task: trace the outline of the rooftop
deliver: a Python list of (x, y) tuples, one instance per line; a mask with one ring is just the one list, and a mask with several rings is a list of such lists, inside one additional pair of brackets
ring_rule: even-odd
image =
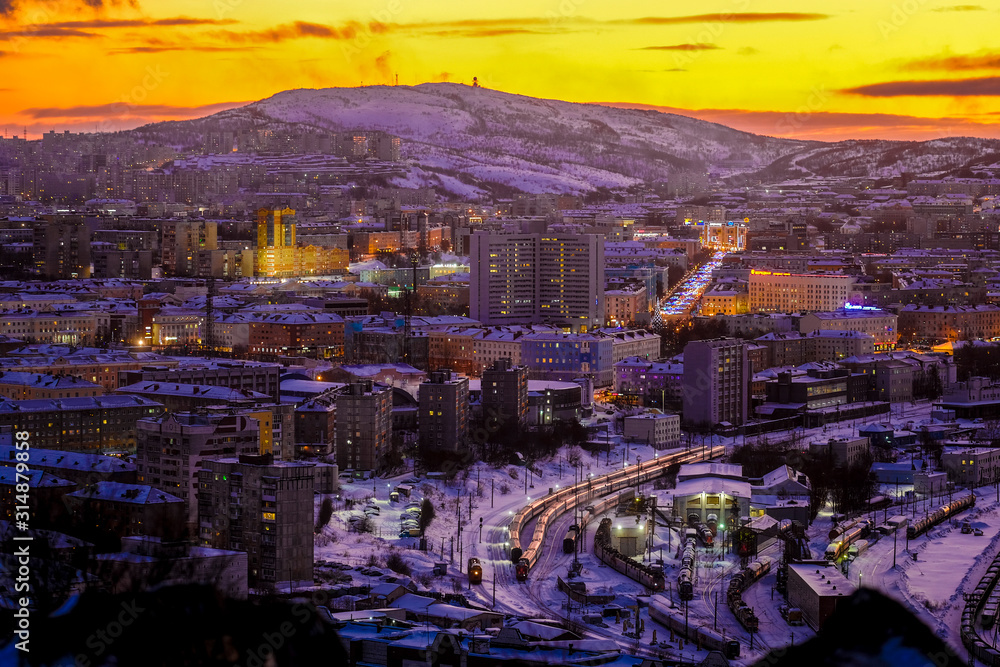
[(802, 564), (788, 564), (789, 569), (794, 572), (809, 586), (813, 593), (821, 597), (851, 596), (856, 591), (856, 587), (833, 566), (822, 566)]
[(229, 401), (270, 401), (271, 397), (266, 394), (250, 390), (243, 391), (223, 386), (219, 386), (149, 381), (144, 381), (118, 388), (116, 392), (120, 394), (137, 394), (188, 397), (208, 400)]
[[(135, 465), (119, 458), (95, 454), (69, 452), (31, 447), (28, 453), (28, 465), (36, 467), (63, 468), (69, 470), (84, 470), (109, 473), (114, 472), (127, 472), (137, 470)], [(0, 445), (0, 464), (7, 462), (14, 462), (17, 451), (14, 445)]]
[(121, 502), (144, 505), (162, 503), (185, 503), (182, 499), (148, 485), (132, 484), (127, 484), (115, 482), (101, 481), (69, 494), (69, 496), (99, 500)]

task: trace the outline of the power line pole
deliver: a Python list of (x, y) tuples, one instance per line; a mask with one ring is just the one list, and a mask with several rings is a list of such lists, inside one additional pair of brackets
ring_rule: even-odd
[(206, 301), (206, 311), (204, 327), (203, 347), (211, 356), (215, 351), (216, 347), (214, 335), (214, 310), (213, 298), (215, 294), (215, 277), (210, 275), (207, 280)]

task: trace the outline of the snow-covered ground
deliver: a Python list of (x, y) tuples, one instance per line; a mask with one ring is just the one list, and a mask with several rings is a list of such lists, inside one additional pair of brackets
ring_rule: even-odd
[[(578, 472), (567, 460), (579, 458), (581, 474), (598, 476), (655, 456), (652, 447), (623, 443), (620, 436), (612, 431), (609, 452), (588, 453), (576, 448), (535, 464), (527, 480), (525, 467), (475, 464), (452, 480), (415, 481), (413, 497), (391, 504), (388, 492), (401, 482), (413, 482), (411, 474), (344, 483), (334, 516), (316, 540), (315, 559), (339, 561), (360, 569), (338, 572), (338, 580), (360, 586), (377, 583), (392, 575), (384, 561), (395, 550), (410, 567), (417, 590), (460, 591), (482, 606), (521, 617), (544, 617), (582, 623), (583, 614), (599, 614), (601, 609), (566, 608), (567, 596), (556, 588), (556, 576), (566, 580), (574, 555), (562, 553), (562, 539), (574, 519), (572, 512), (557, 518), (547, 536), (542, 555), (525, 584), (516, 582), (509, 558), (509, 523), (515, 512), (532, 499), (572, 483)], [(906, 545), (905, 531), (898, 532), (894, 570), (892, 536), (877, 541), (851, 564), (848, 575), (856, 583), (876, 587), (902, 602), (959, 651), (958, 631), (963, 592), (974, 588), (1000, 542), (1000, 507), (991, 488), (980, 493), (977, 507), (957, 518), (971, 517), (984, 536), (963, 535), (948, 522)], [(743, 597), (760, 618), (760, 631), (749, 648), (749, 635), (736, 621), (725, 603), (725, 586), (737, 566), (735, 558), (700, 548), (695, 598), (687, 608), (692, 624), (704, 624), (741, 641), (743, 657), (735, 664), (751, 664), (769, 650), (805, 640), (814, 633), (807, 626), (789, 627), (777, 611), (782, 597), (773, 593), (774, 571), (750, 587)], [(626, 609), (647, 592), (638, 584), (603, 565), (590, 554), (597, 518), (588, 523), (580, 557), (580, 577), (590, 594), (614, 594), (615, 603)], [(691, 644), (673, 641), (669, 648), (651, 647), (654, 629), (658, 640), (670, 640), (670, 632), (649, 619), (643, 606), (644, 631), (638, 640), (622, 637), (622, 628), (607, 617), (602, 625), (583, 625), (591, 636), (614, 639), (624, 649), (654, 655), (704, 657)], [(436, 517), (427, 530), (427, 552), (418, 551), (419, 538), (399, 537), (400, 515), (409, 501), (418, 502), (426, 496), (436, 507)], [(658, 524), (653, 540), (653, 558), (663, 558), (668, 589), (663, 595), (676, 601), (678, 533)], [(901, 428), (929, 423), (930, 403), (899, 406), (877, 420)], [(857, 429), (874, 420), (860, 420), (796, 432), (804, 441), (857, 435)], [(820, 557), (829, 541), (830, 512), (823, 511), (807, 532), (814, 557)], [(373, 535), (349, 532), (347, 520), (351, 513), (362, 514), (366, 503), (378, 506)], [(467, 558), (479, 557), (485, 571), (482, 585), (470, 587), (465, 574)], [(904, 511), (912, 516), (943, 503), (941, 497), (908, 505)], [(430, 574), (436, 562), (448, 563), (447, 577)], [(658, 490), (661, 505), (672, 503), (670, 490)], [(606, 405), (598, 404), (590, 424), (605, 416)], [(715, 438), (730, 448), (743, 444), (742, 439)], [(760, 554), (778, 559), (777, 545)], [(357, 502), (354, 511), (343, 507), (346, 499)], [(381, 572), (364, 567), (376, 562)], [(533, 525), (529, 524), (521, 535), (530, 535)], [(771, 433), (772, 441), (789, 436)], [(888, 510), (890, 514), (904, 512), (899, 507)], [(919, 554), (914, 562), (908, 553)]]

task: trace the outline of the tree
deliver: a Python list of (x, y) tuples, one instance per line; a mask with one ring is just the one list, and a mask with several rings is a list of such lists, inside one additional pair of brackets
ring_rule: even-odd
[(322, 501), (319, 513), (319, 518), (316, 527), (316, 533), (319, 533), (322, 529), (322, 527), (328, 524), (333, 514), (333, 507), (331, 498), (327, 497)]
[(422, 534), (431, 523), (435, 517), (435, 508), (429, 498), (425, 497), (422, 502), (420, 516), (419, 527)]
[[(681, 267), (673, 265), (668, 267), (667, 274), (667, 279), (668, 287), (672, 287), (678, 283), (679, 283), (685, 274), (685, 270)], [(661, 289), (662, 282), (658, 282), (658, 298), (662, 298)]]

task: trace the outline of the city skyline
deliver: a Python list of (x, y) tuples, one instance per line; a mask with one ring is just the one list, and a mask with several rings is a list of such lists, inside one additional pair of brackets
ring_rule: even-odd
[(536, 97), (663, 110), (713, 121), (758, 134), (831, 141), (850, 138), (928, 139), (940, 136), (1000, 137), (1000, 119), (989, 104), (1000, 92), (1000, 54), (990, 48), (989, 33), (972, 29), (999, 17), (996, 3), (962, 4), (915, 2), (911, 5), (790, 3), (725, 0), (691, 10), (636, 2), (602, 5), (576, 0), (536, 4), (513, 2), (474, 15), (455, 2), (414, 5), (396, 1), (344, 4), (296, 3), (275, 22), (270, 5), (252, 0), (221, 0), (211, 3), (145, 1), (133, 4), (14, 2), (0, 3), (0, 60), (7, 75), (0, 88), (1, 120), (6, 136), (27, 132), (32, 139), (49, 130), (116, 131), (156, 121), (195, 118), (262, 99), (287, 89), (423, 83), (441, 80), (470, 84)]

